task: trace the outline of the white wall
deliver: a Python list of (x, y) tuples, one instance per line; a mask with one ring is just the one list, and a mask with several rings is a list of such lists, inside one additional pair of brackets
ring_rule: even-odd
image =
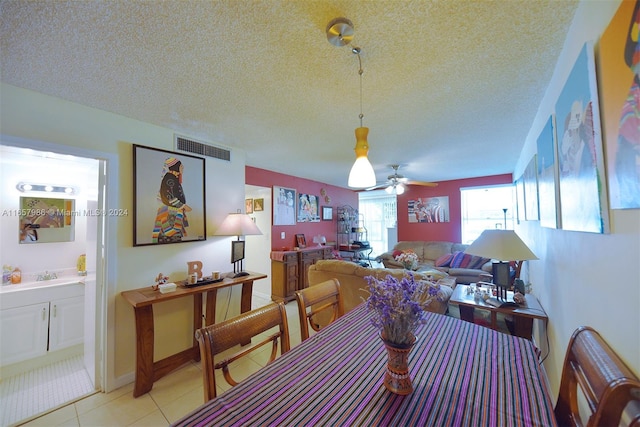
[(246, 254), (247, 258), (245, 268), (250, 271), (254, 271), (267, 274), (267, 279), (254, 282), (254, 294), (265, 299), (271, 299), (271, 264), (270, 260), (271, 244), (272, 211), (271, 196), (271, 188), (245, 185), (245, 198), (260, 199), (264, 199), (264, 210), (255, 212), (249, 215), (255, 219), (256, 224), (263, 234), (258, 236), (246, 236)]
[[(640, 210), (610, 210), (611, 233), (604, 235), (581, 232), (572, 232), (541, 227), (537, 221), (523, 221), (515, 230), (542, 261), (529, 261), (524, 277), (532, 283), (533, 289), (549, 317), (548, 335), (551, 354), (545, 363), (553, 395), (557, 396), (563, 360), (569, 338), (577, 326), (586, 325), (595, 328), (623, 359), (636, 374), (640, 376), (640, 251)], [(514, 172), (514, 178), (519, 177), (536, 151), (536, 139), (549, 116), (580, 50), (586, 41), (594, 40), (598, 51), (597, 41), (618, 8), (619, 1), (582, 1), (579, 6), (549, 87), (542, 102)], [(600, 93), (600, 97), (606, 97), (606, 93)], [(545, 343), (540, 343), (545, 352)]]
[[(229, 271), (230, 238), (212, 235), (228, 213), (244, 208), (244, 180), (245, 152), (233, 148), (230, 162), (213, 159), (206, 159), (206, 184), (207, 240), (203, 242), (193, 242), (156, 246), (132, 247), (133, 214), (118, 218), (113, 222), (111, 244), (117, 246), (117, 257), (107, 261), (116, 266), (114, 277), (107, 284), (107, 331), (109, 344), (106, 377), (107, 389), (132, 381), (135, 362), (135, 333), (133, 309), (119, 295), (123, 291), (151, 285), (159, 272), (169, 275), (171, 280), (185, 279), (188, 261), (202, 260), (205, 271), (215, 270)], [(146, 123), (1, 83), (0, 126), (2, 134), (64, 146), (79, 147), (115, 155), (118, 160), (118, 176), (111, 177), (111, 191), (117, 192), (117, 206), (108, 206), (133, 212), (133, 186), (132, 143), (169, 150), (173, 150), (174, 133), (206, 141), (206, 136), (185, 134), (180, 131)], [(154, 309), (156, 320), (156, 359), (189, 347), (192, 343), (192, 302), (186, 298), (157, 305)], [(222, 291), (219, 297), (218, 315), (230, 315), (239, 310), (232, 304), (231, 310), (226, 311), (227, 297)], [(234, 301), (241, 290), (234, 289)]]

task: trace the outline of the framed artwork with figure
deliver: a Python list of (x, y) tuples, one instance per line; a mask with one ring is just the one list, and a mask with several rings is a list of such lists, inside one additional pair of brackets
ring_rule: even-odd
[(133, 144), (133, 174), (134, 178), (133, 199), (133, 217), (134, 221), (133, 236), (133, 246), (139, 246), (178, 243), (206, 240), (205, 163), (204, 158)]
[(296, 225), (296, 209), (297, 193), (295, 189), (293, 189), (277, 186), (273, 186), (273, 193), (272, 197), (273, 203), (273, 225)]
[(611, 209), (640, 209), (640, 63), (638, 29), (640, 22), (640, 1), (622, 1), (613, 18), (599, 39), (598, 58), (598, 82), (601, 96), (600, 103), (602, 110), (602, 130), (604, 137), (607, 167), (606, 171), (608, 187), (608, 196)]
[(555, 105), (557, 129), (559, 179), (560, 211), (561, 228), (565, 230), (599, 233), (609, 233), (609, 223), (606, 179), (604, 171), (604, 163), (593, 42), (584, 43)]

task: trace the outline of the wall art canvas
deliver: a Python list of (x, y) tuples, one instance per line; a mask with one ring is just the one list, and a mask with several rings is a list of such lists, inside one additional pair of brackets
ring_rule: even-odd
[(203, 158), (133, 144), (134, 186), (134, 246), (165, 244), (206, 240), (205, 179), (205, 162)]
[(250, 199), (245, 199), (245, 213), (248, 214), (252, 214), (254, 210), (253, 205), (254, 205), (253, 200), (254, 199), (248, 198)]
[(538, 186), (539, 217), (541, 226), (549, 228), (558, 228), (558, 212), (557, 210), (559, 194), (557, 182), (557, 174), (555, 125), (554, 116), (550, 116), (537, 139), (537, 164)]
[(260, 199), (254, 199), (253, 202), (253, 210), (256, 212), (265, 210), (264, 209), (264, 199), (262, 198), (258, 198)]
[(515, 181), (516, 193), (516, 201), (517, 217), (518, 223), (525, 220), (525, 211), (524, 188), (524, 180), (522, 175)]
[(297, 193), (295, 189), (293, 189), (277, 186), (273, 186), (273, 193), (272, 197), (273, 203), (273, 225), (296, 225), (296, 209)]
[(638, 31), (640, 24), (640, 1), (623, 1), (599, 41), (599, 61), (598, 74), (602, 97), (600, 104), (602, 108), (604, 138), (606, 154), (609, 198), (611, 209), (619, 209), (640, 208), (640, 48)]
[(319, 207), (319, 200), (317, 196), (310, 194), (300, 194), (298, 198), (298, 211), (297, 222), (320, 222)]
[(538, 184), (537, 173), (537, 165), (536, 156), (535, 154), (528, 164), (523, 174), (524, 193), (525, 211), (525, 219), (528, 221), (535, 221), (539, 220)]
[(439, 196), (441, 197), (419, 198), (408, 201), (408, 222), (413, 223), (437, 223), (450, 222), (449, 207), (449, 196)]
[(556, 103), (556, 121), (557, 125), (561, 224), (564, 230), (604, 233), (609, 231), (608, 214), (600, 120), (593, 48), (592, 43), (586, 43), (581, 50), (579, 55)]

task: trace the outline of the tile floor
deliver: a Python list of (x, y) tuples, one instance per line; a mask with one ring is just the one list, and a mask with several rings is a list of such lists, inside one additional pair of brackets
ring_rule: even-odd
[[(133, 383), (106, 394), (98, 393), (90, 396), (20, 425), (29, 426), (110, 426), (167, 426), (203, 403), (203, 389), (200, 363), (191, 362), (156, 382), (150, 392), (137, 398), (132, 397)], [(255, 351), (256, 354), (240, 360), (231, 367), (232, 374), (237, 374), (237, 380), (242, 380), (266, 364), (270, 347), (265, 345), (263, 350)], [(300, 327), (296, 302), (292, 301), (285, 305), (287, 309), (291, 346), (300, 344)], [(220, 375), (217, 385), (220, 393), (230, 387)], [(254, 308), (270, 302), (254, 296), (253, 304)]]
[(94, 393), (93, 385), (85, 368), (82, 354), (74, 357), (54, 363), (20, 374), (4, 378), (0, 382), (0, 426), (9, 426), (30, 418), (34, 415), (49, 412), (53, 408), (57, 408)]

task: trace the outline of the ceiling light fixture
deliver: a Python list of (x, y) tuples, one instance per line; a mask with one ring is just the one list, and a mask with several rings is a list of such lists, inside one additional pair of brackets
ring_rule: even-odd
[[(348, 186), (354, 188), (364, 188), (374, 186), (376, 183), (375, 173), (371, 164), (367, 157), (369, 149), (367, 138), (369, 129), (362, 126), (362, 120), (364, 116), (362, 112), (362, 79), (363, 69), (360, 54), (362, 49), (354, 46), (351, 50), (358, 58), (359, 68), (358, 72), (360, 79), (360, 127), (355, 129), (356, 142), (355, 149), (356, 159), (350, 171), (348, 181)], [(347, 18), (336, 18), (329, 23), (327, 27), (327, 37), (329, 42), (336, 46), (343, 46), (350, 43), (353, 37), (353, 25)]]
[(22, 192), (44, 192), (63, 193), (71, 195), (76, 194), (77, 192), (76, 188), (71, 186), (62, 186), (46, 184), (34, 184), (22, 182), (19, 182), (16, 186), (17, 189)]
[(395, 194), (400, 195), (404, 193), (405, 192), (405, 188), (402, 184), (396, 183), (393, 184), (385, 188), (385, 191), (389, 194)]

